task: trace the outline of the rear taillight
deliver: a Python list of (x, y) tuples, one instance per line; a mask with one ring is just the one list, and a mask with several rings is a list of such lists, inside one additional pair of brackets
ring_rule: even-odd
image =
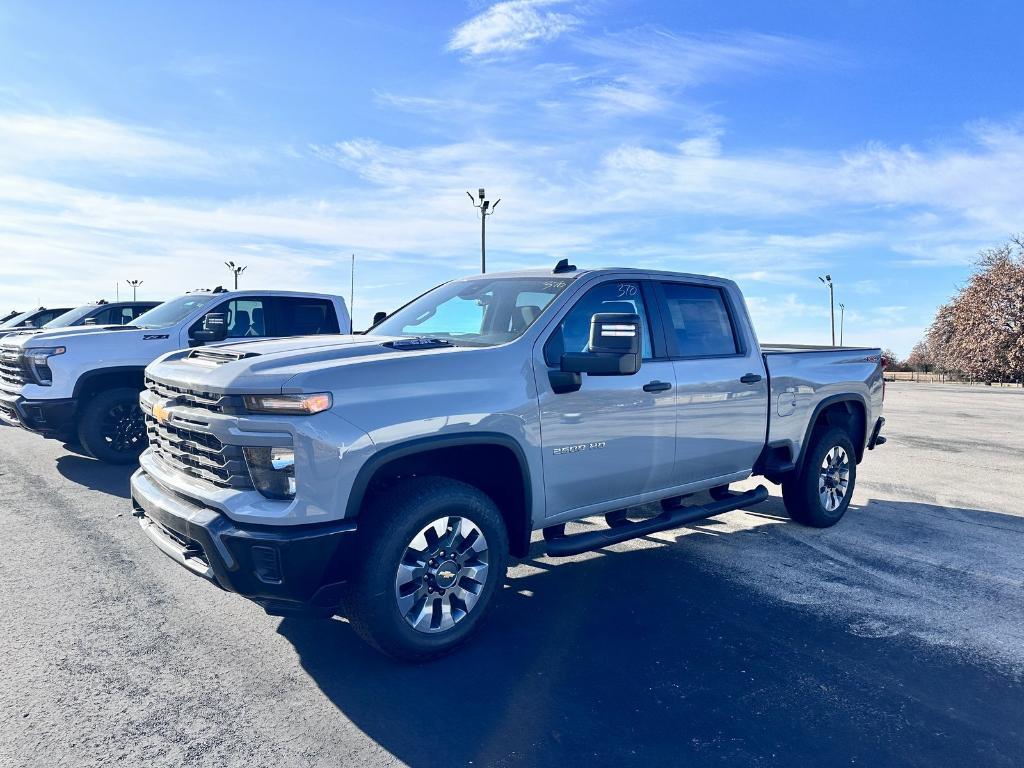
[(880, 358), (881, 367), (883, 371), (883, 375), (882, 400), (884, 403), (886, 389), (885, 370), (887, 367), (889, 361), (883, 354)]

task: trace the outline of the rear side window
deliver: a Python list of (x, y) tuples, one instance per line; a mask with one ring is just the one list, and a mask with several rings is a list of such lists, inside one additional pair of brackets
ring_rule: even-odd
[(546, 344), (544, 350), (546, 363), (550, 366), (557, 367), (564, 352), (586, 352), (588, 348), (592, 315), (599, 313), (635, 313), (641, 317), (643, 359), (652, 358), (649, 322), (639, 283), (614, 281), (601, 284), (587, 291), (568, 312)]
[(740, 351), (733, 325), (722, 291), (718, 288), (677, 283), (661, 283), (667, 307), (666, 318), (674, 332), (677, 356), (689, 357), (736, 355)]
[(338, 319), (333, 304), (330, 300), (300, 297), (277, 297), (273, 299), (277, 309), (272, 336), (286, 336), (334, 334), (340, 333)]

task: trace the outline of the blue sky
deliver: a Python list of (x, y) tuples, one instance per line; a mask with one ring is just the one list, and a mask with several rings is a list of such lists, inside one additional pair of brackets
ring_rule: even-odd
[(349, 253), (357, 253), (356, 325), (438, 282), (479, 269), (479, 226), (464, 192), (482, 186), (503, 202), (488, 224), (489, 270), (548, 265), (565, 256), (581, 266), (628, 265), (720, 274), (740, 281), (764, 341), (828, 341), (828, 295), (816, 276), (830, 271), (847, 310), (845, 342), (880, 344), (906, 353), (968, 272), (976, 251), (1024, 228), (1024, 112), (1020, 58), (1009, 36), (1024, 20), (1021, 3), (797, 2), (511, 2), (11, 3), (0, 8), (0, 309), (108, 298), (125, 278), (143, 278), (146, 298), (168, 297), (188, 288), (229, 282), (225, 259), (250, 265), (242, 285), (348, 291)]

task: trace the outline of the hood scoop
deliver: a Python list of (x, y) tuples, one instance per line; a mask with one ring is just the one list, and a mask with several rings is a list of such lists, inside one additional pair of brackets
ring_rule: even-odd
[(194, 361), (199, 364), (212, 365), (221, 365), (225, 363), (232, 362), (247, 358), (258, 356), (258, 353), (252, 352), (246, 352), (226, 349), (204, 348), (197, 348), (190, 353), (187, 359)]
[(436, 338), (416, 337), (393, 340), (383, 343), (383, 346), (402, 351), (439, 348), (452, 346), (452, 342), (442, 339)]

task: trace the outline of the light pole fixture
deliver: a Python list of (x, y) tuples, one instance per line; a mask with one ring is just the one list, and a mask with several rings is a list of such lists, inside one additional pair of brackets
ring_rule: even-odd
[(234, 289), (238, 290), (238, 283), (239, 275), (248, 268), (245, 266), (236, 266), (232, 260), (224, 263), (234, 275)]
[(133, 303), (136, 299), (137, 293), (137, 288), (145, 281), (136, 279), (134, 280), (126, 280), (127, 284), (131, 286), (133, 290)]
[(479, 212), (481, 223), (481, 272), (486, 274), (486, 248), (485, 244), (486, 218), (492, 214), (501, 201), (500, 197), (492, 206), (489, 201), (485, 199), (485, 188), (478, 188), (479, 203), (468, 190), (467, 195), (470, 199), (472, 204)]
[(823, 277), (819, 276), (819, 280), (828, 287), (830, 295), (831, 336), (832, 346), (835, 346), (835, 334), (834, 311), (834, 285), (830, 274), (827, 274)]
[(843, 345), (844, 332), (845, 310), (845, 304), (840, 302), (839, 306), (841, 311), (840, 334), (840, 339), (839, 346), (842, 347)]

